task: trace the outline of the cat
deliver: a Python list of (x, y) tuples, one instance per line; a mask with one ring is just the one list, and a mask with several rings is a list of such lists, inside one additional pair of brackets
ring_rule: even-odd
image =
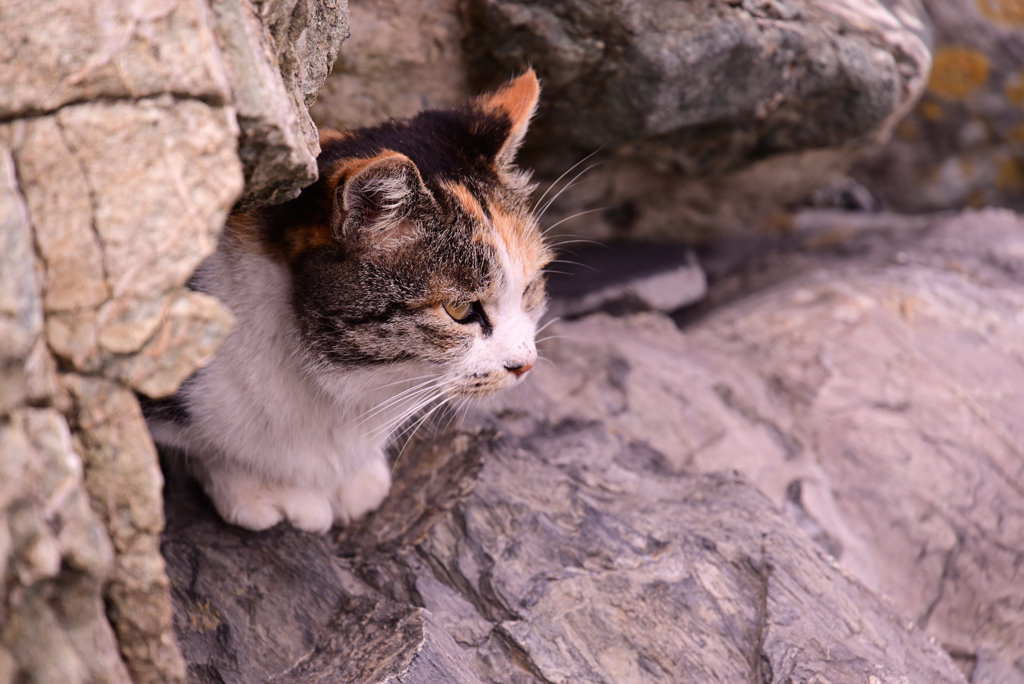
[(390, 490), (392, 474), (384, 451), (397, 430), (438, 406), (483, 397), (521, 382), (536, 362), (535, 330), (547, 304), (544, 269), (553, 256), (530, 209), (531, 175), (513, 163), (537, 104), (540, 86), (532, 69), (501, 87), (448, 111), (425, 111), (412, 118), (347, 132), (322, 131), (318, 181), (291, 201), (230, 216), (215, 252), (201, 266), (192, 280), (195, 289), (218, 297), (237, 319), (233, 331), (209, 363), (188, 379), (170, 400), (146, 403), (147, 421), (156, 442), (181, 455), (224, 520), (242, 527), (260, 531), (283, 521), (305, 531), (320, 532), (346, 524), (379, 507)]

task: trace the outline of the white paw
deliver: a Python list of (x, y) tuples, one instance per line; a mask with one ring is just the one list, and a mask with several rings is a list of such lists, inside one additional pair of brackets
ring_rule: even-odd
[(335, 521), (344, 525), (379, 507), (386, 497), (391, 487), (391, 471), (385, 459), (382, 457), (373, 459), (344, 484), (337, 488), (332, 504)]
[(226, 471), (221, 470), (208, 473), (204, 487), (221, 516), (228, 522), (252, 530), (264, 530), (286, 519), (296, 528), (310, 532), (326, 532), (332, 525), (334, 517), (330, 503), (324, 493), (292, 487), (269, 485)]
[(289, 488), (279, 490), (279, 495), (285, 514), (292, 525), (299, 529), (309, 532), (322, 533), (327, 531), (331, 528), (334, 518), (331, 505), (326, 495), (323, 492)]

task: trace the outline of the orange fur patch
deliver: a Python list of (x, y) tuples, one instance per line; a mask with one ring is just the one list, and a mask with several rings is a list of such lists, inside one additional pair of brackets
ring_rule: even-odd
[(344, 141), (351, 137), (351, 132), (341, 131), (333, 129), (319, 129), (319, 142), (322, 148), (326, 144)]
[(330, 195), (333, 195), (338, 186), (357, 174), (370, 164), (387, 157), (396, 156), (405, 157), (399, 153), (391, 150), (383, 150), (381, 153), (373, 157), (361, 158), (353, 158), (343, 159), (339, 161), (338, 165), (333, 168), (329, 176), (328, 186)]
[(479, 224), (486, 224), (487, 219), (484, 211), (478, 200), (464, 184), (457, 182), (446, 182), (443, 186), (445, 190), (453, 195), (459, 202), (462, 206), (465, 212)]
[(262, 223), (251, 213), (229, 215), (224, 230), (230, 236), (246, 251), (252, 254), (266, 254), (270, 251), (264, 241), (263, 236)]
[(495, 235), (511, 259), (522, 267), (524, 278), (528, 281), (553, 258), (551, 250), (545, 243), (541, 234), (532, 218), (528, 216), (518, 216), (506, 213), (492, 204), (489, 207)]
[(478, 98), (478, 104), (485, 112), (495, 114), (499, 113), (509, 118), (512, 124), (511, 138), (515, 138), (524, 132), (536, 106), (539, 96), (539, 84), (534, 70), (530, 70), (494, 92)]

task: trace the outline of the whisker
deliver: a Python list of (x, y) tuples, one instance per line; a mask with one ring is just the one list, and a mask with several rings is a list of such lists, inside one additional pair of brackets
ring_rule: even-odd
[(425, 399), (421, 399), (416, 402), (414, 406), (403, 411), (397, 416), (373, 431), (370, 436), (375, 437), (389, 433), (396, 428), (400, 426), (407, 420), (418, 412), (438, 399), (445, 396), (446, 388), (441, 388), (440, 391), (427, 395)]
[(590, 265), (575, 261), (559, 259), (554, 259), (548, 263), (561, 263), (578, 266), (587, 269), (596, 273), (599, 271)]
[(589, 214), (601, 211), (606, 211), (613, 207), (602, 207), (594, 209), (582, 211), (562, 219), (545, 229), (542, 233), (544, 235), (559, 225), (567, 221)]
[[(428, 412), (414, 423), (408, 437), (397, 455), (393, 465), (392, 474), (393, 474), (401, 457), (408, 446), (419, 427), (435, 412), (450, 401), (453, 397), (446, 397), (442, 402)], [(396, 437), (402, 437), (400, 436), (410, 429), (408, 428), (405, 429)]]
[(595, 150), (577, 162), (563, 173), (550, 185), (536, 202), (535, 206), (540, 205), (549, 192), (567, 175), (579, 166), (584, 163), (592, 157), (597, 154), (606, 147), (608, 143), (605, 143)]
[[(466, 402), (466, 398), (460, 398), (457, 403), (459, 404), (452, 410), (452, 414), (448, 422), (445, 426), (440, 432), (444, 434), (449, 428), (458, 416), (459, 409), (463, 407)], [(436, 430), (434, 434), (437, 434)]]
[(611, 248), (604, 244), (600, 242), (594, 240), (586, 239), (576, 239), (572, 240), (566, 240), (551, 244), (551, 246), (556, 248), (566, 244), (587, 243), (603, 247), (610, 250)]
[(557, 321), (561, 320), (561, 317), (555, 317), (536, 330), (535, 335), (539, 334), (541, 332), (548, 327)]
[(536, 215), (536, 219), (539, 221), (550, 207), (558, 198), (563, 193), (574, 185), (579, 178), (592, 169), (602, 164), (602, 162), (596, 162), (581, 171), (544, 204)]
[(407, 400), (415, 400), (417, 397), (430, 392), (439, 388), (441, 386), (436, 384), (439, 378), (434, 378), (415, 386), (407, 389), (378, 404), (364, 412), (354, 419), (360, 421), (356, 425), (361, 425), (374, 416), (387, 409), (397, 404)]
[(403, 383), (404, 382), (413, 382), (418, 380), (422, 380), (431, 378), (435, 378), (438, 376), (435, 374), (430, 374), (412, 378), (407, 378), (383, 385), (379, 386), (378, 389), (382, 389), (388, 387)]
[(574, 336), (566, 335), (550, 335), (543, 338), (536, 340), (536, 344), (539, 344), (548, 340), (555, 339), (562, 339), (560, 338), (570, 339), (574, 341), (579, 341), (579, 339)]

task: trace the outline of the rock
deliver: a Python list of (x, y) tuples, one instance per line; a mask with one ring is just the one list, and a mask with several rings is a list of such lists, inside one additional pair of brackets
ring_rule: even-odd
[(18, 190), (11, 152), (0, 143), (0, 372), (0, 614), (0, 681), (102, 682), (126, 684), (130, 681), (104, 610), (101, 590), (114, 556), (106, 533), (91, 509), (82, 481), (82, 462), (71, 446), (71, 435), (66, 420), (53, 408), (30, 408), (25, 404), (37, 400), (40, 389), (38, 343), (43, 335), (43, 299), (38, 282), (27, 208)]
[(529, 60), (537, 70), (545, 86), (534, 139), (542, 146), (545, 162), (567, 166), (604, 145), (614, 150), (628, 144), (630, 153), (695, 176), (721, 174), (773, 154), (814, 149), (864, 145), (888, 132), (923, 91), (930, 65), (929, 38), (920, 6), (912, 1), (833, 3), (800, 0), (690, 4), (619, 1), (600, 4), (567, 1), (552, 5), (521, 0), (475, 0), (469, 4), (478, 65), (487, 57), (501, 72), (522, 69)]
[(236, 106), (240, 129), (239, 154), (245, 168), (246, 190), (236, 207), (241, 210), (259, 204), (283, 202), (294, 197), (317, 178), (316, 158), (319, 152), (318, 134), (307, 109), (327, 74), (326, 65), (333, 63), (341, 43), (349, 33), (344, 2), (311, 2), (307, 0), (269, 0), (254, 5), (247, 0), (214, 0), (211, 5), (218, 32), (224, 44), (233, 100)]
[[(232, 150), (232, 130), (225, 111), (197, 102), (161, 98), (134, 103), (89, 104), (64, 107), (58, 114), (10, 125), (2, 132), (13, 144), (14, 158), (23, 182), (29, 217), (39, 235), (40, 256), (45, 268), (44, 306), (47, 314), (47, 336), (51, 349), (78, 371), (95, 372), (105, 368), (113, 376), (121, 375), (138, 390), (170, 393), (227, 334), (231, 316), (221, 306), (206, 302), (201, 317), (210, 323), (193, 337), (168, 336), (165, 331), (186, 325), (197, 316), (195, 309), (171, 304), (202, 259), (213, 250), (228, 208), (241, 187), (238, 161)], [(154, 381), (158, 367), (171, 378)], [(154, 344), (161, 354), (154, 366)], [(146, 370), (139, 370), (143, 359), (150, 359)], [(154, 163), (153, 149), (163, 150)]]
[(218, 301), (184, 288), (198, 264), (213, 250), (228, 212), (243, 190), (243, 166), (249, 177), (246, 202), (269, 201), (293, 193), (315, 177), (316, 133), (307, 112), (347, 30), (345, 0), (229, 1), (174, 0), (167, 3), (140, 2), (61, 3), (43, 8), (19, 1), (0, 7), (0, 77), (6, 96), (0, 108), (0, 522), (0, 682), (182, 682), (186, 669), (172, 634), (170, 589), (158, 543), (163, 526), (162, 475), (135, 395), (168, 396), (211, 355), (230, 330), (232, 317)]
[[(763, 681), (806, 680), (813, 673), (834, 682), (863, 682), (869, 673), (893, 681), (956, 682), (963, 680), (948, 658), (862, 586), (842, 575), (812, 542), (789, 530), (790, 524), (751, 486), (731, 476), (690, 476), (650, 467), (656, 452), (639, 443), (631, 444), (593, 423), (566, 422), (518, 441), (483, 430), (442, 440), (440, 446), (418, 448), (399, 460), (395, 492), (374, 517), (338, 536), (332, 552), (323, 539), (280, 528), (256, 534), (228, 527), (187, 497), (169, 500), (176, 526), (168, 529), (164, 546), (175, 588), (179, 636), (196, 681), (321, 681), (329, 677), (350, 681), (678, 681), (710, 676), (725, 681), (743, 681), (757, 674)], [(281, 626), (272, 652), (262, 631), (245, 626), (271, 623)], [(315, 613), (313, 619), (294, 612), (294, 605)], [(216, 644), (232, 634), (227, 653)]]
[(390, 117), (409, 117), (426, 108), (442, 108), (456, 105), (472, 94), (468, 82), (462, 45), (464, 30), (457, 0), (354, 0), (349, 3), (351, 13), (352, 35), (341, 50), (332, 75), (326, 80), (318, 102), (310, 108), (317, 125), (345, 130), (376, 124)]
[(103, 586), (114, 555), (103, 526), (90, 508), (89, 499), (82, 484), (82, 462), (72, 449), (67, 421), (53, 409), (22, 409), (5, 416), (0, 424), (0, 547), (0, 571), (3, 577), (3, 608), (0, 614), (0, 674), (8, 681), (130, 684), (131, 680), (118, 651), (118, 644), (107, 618), (102, 598)]
[(552, 206), (552, 223), (583, 210), (613, 209), (570, 227), (592, 238), (701, 241), (725, 234), (787, 224), (789, 208), (826, 183), (842, 176), (860, 153), (886, 139), (924, 91), (931, 63), (928, 20), (917, 0), (836, 3), (796, 0), (782, 2), (642, 3), (625, 0), (603, 4), (563, 2), (554, 5), (517, 0), (475, 0), (468, 5), (471, 30), (468, 53), (478, 84), (532, 63), (542, 78), (541, 108), (524, 150), (524, 158), (548, 180), (593, 153), (609, 160)]
[(216, 37), (210, 24), (209, 10), (203, 0), (176, 0), (172, 2), (107, 0), (87, 3), (63, 0), (45, 6), (26, 0), (12, 0), (0, 8), (0, 83), (5, 83), (5, 96), (0, 104), (0, 121), (55, 111), (64, 105), (98, 99), (139, 99), (166, 93), (205, 101), (215, 106), (226, 104), (230, 97)]
[(39, 288), (33, 255), (32, 234), (24, 201), (18, 190), (16, 172), (10, 152), (0, 140), (0, 415), (5, 416), (23, 403), (26, 398), (25, 364), (30, 352), (43, 330), (42, 298)]
[(782, 252), (756, 258), (747, 270), (714, 273), (715, 259), (704, 259), (716, 279), (705, 312), (678, 334), (663, 319), (650, 316), (619, 321), (591, 317), (569, 325), (553, 324), (543, 355), (551, 361), (534, 380), (542, 390), (516, 404), (527, 433), (536, 421), (599, 420), (626, 440), (642, 440), (665, 458), (668, 466), (702, 472), (736, 468), (868, 587), (893, 598), (902, 615), (937, 638), (975, 682), (1013, 682), (1015, 665), (1024, 654), (1024, 608), (1017, 599), (1024, 510), (1020, 505), (1019, 402), (1014, 399), (1020, 373), (1022, 220), (1007, 212), (992, 211), (946, 219), (863, 217), (825, 221), (821, 214), (807, 218), (804, 237)]
[(95, 509), (105, 525), (116, 552), (105, 592), (111, 621), (117, 633), (120, 648), (131, 663), (135, 682), (157, 682), (182, 680), (184, 667), (171, 633), (171, 611), (168, 582), (159, 550), (159, 539), (164, 525), (161, 490), (163, 482), (154, 447), (135, 397), (129, 390), (110, 380), (65, 375), (61, 380), (72, 396), (71, 420), (76, 427), (74, 444), (85, 465), (85, 485)]
[(670, 313), (700, 300), (707, 291), (706, 279), (693, 251), (679, 246), (638, 243), (621, 243), (570, 250), (569, 258), (556, 260), (553, 268), (548, 270), (548, 284), (551, 300), (548, 309), (548, 317), (577, 317), (601, 310), (619, 313), (651, 310)]
[(859, 164), (854, 176), (878, 194), (895, 210), (917, 212), (994, 205), (1024, 210), (1024, 48), (1020, 37), (1024, 26), (1024, 8), (1018, 0), (923, 0), (934, 25), (936, 40), (933, 71), (925, 95), (912, 114), (900, 124), (892, 141)]
[[(716, 277), (702, 314), (682, 316), (683, 329), (661, 314), (593, 315), (553, 325), (532, 383), (456, 432), (411, 445), (397, 458), (395, 491), (379, 512), (328, 541), (278, 529), (262, 535), (233, 530), (187, 498), (169, 498), (170, 514), (184, 525), (168, 535), (164, 551), (176, 586), (189, 586), (199, 528), (255, 546), (280, 543), (284, 557), (300, 558), (310, 544), (333, 560), (338, 576), (247, 589), (245, 594), (305, 605), (310, 595), (330, 597), (310, 637), (275, 664), (278, 681), (306, 681), (358, 662), (359, 681), (416, 680), (443, 662), (444, 681), (517, 681), (746, 680), (759, 669), (763, 681), (932, 681), (1015, 682), (1024, 650), (1024, 608), (1017, 599), (1024, 510), (1019, 504), (1020, 344), (1024, 305), (1024, 222), (1007, 211), (929, 218), (818, 212), (800, 217), (801, 232), (723, 271), (712, 253), (706, 261)], [(234, 618), (220, 628), (236, 636), (227, 660), (198, 659), (207, 681), (229, 676), (224, 661), (258, 668), (263, 637)], [(213, 584), (214, 575), (254, 577), (221, 557), (192, 601), (209, 602), (222, 616), (243, 614), (235, 580)], [(189, 653), (212, 654), (216, 635), (195, 630), (176, 593), (179, 636)], [(337, 653), (361, 637), (347, 661)], [(242, 551), (241, 568), (261, 567)]]

